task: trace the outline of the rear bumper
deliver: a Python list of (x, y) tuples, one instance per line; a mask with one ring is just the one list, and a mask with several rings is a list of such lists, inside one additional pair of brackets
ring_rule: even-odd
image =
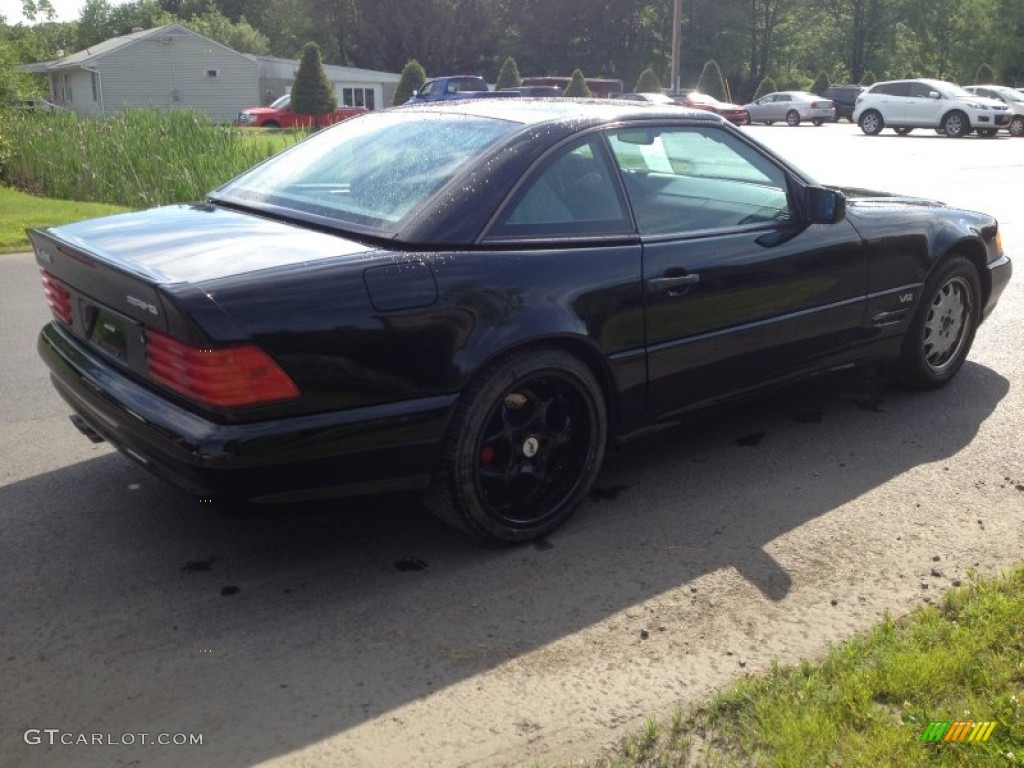
[(445, 395), (336, 412), (249, 423), (218, 423), (187, 410), (136, 382), (88, 351), (52, 323), (41, 331), (37, 350), (50, 369), (55, 389), (94, 432), (160, 477), (196, 496), (257, 503), (272, 503), (425, 489), (431, 480), (440, 443), (457, 395)]

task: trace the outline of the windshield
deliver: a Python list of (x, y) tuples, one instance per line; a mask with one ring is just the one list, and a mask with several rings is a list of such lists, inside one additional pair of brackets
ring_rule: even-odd
[(495, 119), (445, 113), (380, 112), (356, 117), (320, 132), (221, 187), (210, 196), (214, 199), (253, 207), (326, 219), (344, 229), (347, 225), (384, 232), (396, 230), (403, 219), (432, 196), (490, 146), (516, 129), (518, 124)]
[(290, 101), (290, 96), (291, 95), (287, 94), (280, 97), (270, 104), (270, 108), (279, 109), (284, 109), (289, 107)]
[(1011, 88), (1002, 88), (998, 89), (993, 89), (1005, 100), (1009, 102), (1020, 103), (1024, 103), (1024, 94)]

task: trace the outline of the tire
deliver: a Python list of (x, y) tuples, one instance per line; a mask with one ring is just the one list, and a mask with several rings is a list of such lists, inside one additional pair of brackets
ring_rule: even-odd
[(905, 337), (896, 373), (902, 382), (916, 389), (935, 389), (946, 385), (958, 372), (969, 353), (980, 318), (981, 293), (977, 269), (972, 262), (961, 256), (954, 256), (939, 265), (925, 283), (922, 298)]
[(604, 394), (590, 370), (579, 359), (556, 349), (533, 349), (517, 352), (485, 369), (466, 389), (443, 444), (439, 471), (426, 497), (427, 506), (442, 520), (475, 536), (511, 543), (528, 541), (544, 535), (567, 520), (587, 494), (600, 469), (608, 437), (608, 424)]
[(875, 110), (868, 110), (859, 117), (859, 126), (864, 134), (873, 136), (879, 134), (885, 126), (884, 121), (880, 113)]
[(800, 124), (801, 120), (799, 113), (795, 110), (790, 110), (786, 115), (786, 122), (788, 126), (795, 127)]
[(272, 129), (280, 128), (280, 125), (276, 121), (270, 120), (263, 123), (261, 127)]
[(815, 126), (820, 126), (823, 124), (824, 120), (822, 119), (813, 119), (811, 123)]
[(943, 117), (942, 124), (942, 129), (947, 136), (953, 138), (961, 138), (967, 135), (971, 130), (968, 118), (964, 113), (958, 110), (953, 110)]
[(1015, 115), (1012, 119), (1008, 130), (1011, 136), (1017, 137), (1024, 136), (1024, 115)]
[(893, 129), (897, 135), (904, 136), (910, 134), (913, 129), (909, 127), (898, 127)]

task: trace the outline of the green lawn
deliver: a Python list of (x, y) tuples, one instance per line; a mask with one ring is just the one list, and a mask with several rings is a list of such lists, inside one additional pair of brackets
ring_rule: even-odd
[(948, 593), (939, 607), (924, 607), (899, 620), (886, 619), (872, 629), (832, 648), (822, 660), (785, 667), (777, 665), (764, 675), (745, 677), (709, 702), (686, 713), (678, 710), (667, 724), (649, 717), (643, 729), (625, 739), (620, 751), (589, 765), (605, 768), (658, 768), (676, 766), (747, 768), (758, 766), (871, 768), (917, 766), (1024, 766), (1024, 565), (996, 579), (977, 579)]
[(114, 205), (57, 200), (34, 196), (0, 186), (0, 253), (8, 253), (31, 250), (25, 231), (28, 228), (46, 227), (94, 217), (123, 212), (130, 209)]

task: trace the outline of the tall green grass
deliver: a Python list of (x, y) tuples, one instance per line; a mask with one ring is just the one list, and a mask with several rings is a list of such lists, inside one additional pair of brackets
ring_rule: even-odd
[(81, 119), (72, 114), (4, 115), (2, 132), (8, 136), (13, 151), (1, 173), (4, 183), (29, 193), (59, 199), (107, 203), (136, 208), (201, 199), (207, 192), (261, 161), (296, 139), (276, 137), (269, 141), (227, 127), (214, 125), (205, 115), (190, 111), (161, 111), (150, 109), (133, 109), (102, 119)]

